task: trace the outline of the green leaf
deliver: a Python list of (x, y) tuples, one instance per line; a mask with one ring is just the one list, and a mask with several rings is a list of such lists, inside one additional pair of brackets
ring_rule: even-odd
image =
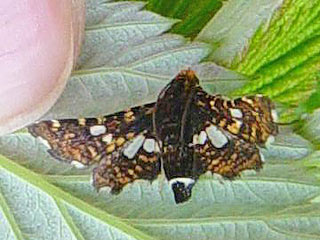
[(224, 6), (211, 20), (202, 30), (197, 36), (196, 40), (205, 42), (212, 45), (214, 51), (209, 55), (208, 59), (220, 64), (221, 65), (230, 66), (232, 62), (239, 58), (246, 50), (250, 41), (250, 40), (261, 24), (270, 20), (270, 19), (282, 4), (283, 0), (230, 0), (224, 4)]
[[(90, 182), (90, 169), (81, 171), (51, 158), (46, 152), (46, 147), (40, 141), (25, 133), (19, 133), (0, 138), (0, 152), (6, 156), (0, 158), (0, 207), (6, 227), (5, 232), (11, 232), (17, 239), (19, 234), (28, 240), (32, 235), (36, 239), (185, 239), (207, 239), (214, 235), (222, 239), (239, 239), (235, 236), (244, 236), (240, 239), (269, 239), (270, 235), (275, 239), (311, 239), (319, 236), (320, 214), (320, 204), (312, 201), (320, 196), (320, 185), (315, 175), (306, 174), (305, 168), (289, 158), (280, 161), (267, 158), (267, 163), (264, 169), (259, 173), (247, 171), (241, 179), (232, 182), (213, 176), (203, 176), (194, 188), (192, 200), (184, 205), (176, 205), (167, 183), (160, 179), (151, 184), (146, 181), (138, 181), (127, 187), (118, 195), (112, 195), (107, 191), (96, 192)], [(286, 148), (302, 148), (307, 146), (299, 139), (286, 144)], [(301, 156), (299, 152), (290, 151), (293, 158)], [(43, 230), (39, 231), (36, 225), (41, 225)], [(61, 232), (61, 236), (56, 237), (55, 232)], [(275, 149), (279, 146), (279, 142), (274, 145)], [(33, 218), (33, 222), (24, 220)], [(293, 228), (297, 222), (299, 227)]]
[(151, 0), (148, 5), (148, 9), (159, 13), (162, 15), (175, 18), (181, 19), (182, 21), (174, 26), (171, 32), (181, 34), (188, 37), (194, 38), (201, 30), (205, 25), (216, 13), (222, 6), (222, 0), (200, 0), (196, 1), (188, 0), (183, 0), (175, 1), (172, 5), (172, 1), (168, 0), (162, 1)]
[(41, 176), (30, 171), (1, 156), (0, 157), (0, 198), (1, 222), (1, 226), (7, 226), (0, 234), (2, 236), (12, 236), (17, 239), (52, 239), (56, 240), (63, 239), (102, 239), (154, 239), (149, 236), (133, 228), (129, 225), (110, 215), (97, 209), (67, 193), (48, 182)]
[(91, 1), (88, 8), (87, 24), (84, 43), (78, 65), (66, 87), (64, 92), (56, 104), (44, 118), (48, 119), (84, 117), (90, 117), (112, 113), (137, 105), (145, 104), (154, 101), (161, 90), (180, 70), (192, 66), (201, 80), (207, 82), (203, 85), (212, 92), (219, 89), (221, 94), (229, 92), (244, 85), (246, 79), (233, 71), (225, 69), (212, 63), (198, 63), (210, 53), (209, 45), (202, 43), (192, 43), (180, 36), (171, 34), (163, 34), (177, 21), (168, 19), (147, 11), (141, 11), (143, 4), (134, 2), (119, 2)]
[(297, 106), (301, 99), (309, 97), (316, 88), (317, 78), (317, 74), (319, 70), (320, 39), (318, 33), (320, 26), (320, 6), (319, 1), (288, 1), (282, 6), (282, 10), (275, 15), (268, 26), (261, 27), (252, 40), (248, 51), (242, 61), (237, 64), (237, 69), (241, 72), (248, 75), (253, 75), (259, 78), (238, 92), (245, 93), (259, 92), (271, 97), (276, 101), (284, 104), (288, 106)]
[(181, 20), (170, 30), (170, 32), (180, 34), (184, 36), (194, 38), (223, 5), (223, 0), (199, 0), (195, 1), (191, 0), (174, 0), (176, 1), (168, 0), (148, 0), (150, 1), (145, 0), (143, 1), (147, 2), (146, 9), (157, 13), (164, 16)]
[[(320, 235), (320, 185), (318, 172), (309, 170), (317, 165), (318, 156), (309, 141), (287, 129), (281, 129), (281, 133), (267, 150), (262, 150), (266, 160), (264, 168), (259, 172), (245, 171), (241, 179), (228, 181), (212, 175), (202, 176), (195, 187), (191, 201), (177, 206), (167, 182), (160, 178), (152, 183), (145, 181), (138, 181), (127, 187), (118, 195), (111, 195), (107, 189), (97, 192), (90, 182), (92, 169), (79, 169), (54, 159), (48, 154), (45, 145), (25, 132), (21, 132), (0, 138), (0, 191), (0, 235), (8, 239), (166, 239), (263, 239), (296, 239), (300, 240), (318, 239)], [(160, 90), (181, 69), (191, 66), (197, 73), (204, 87), (212, 93), (235, 94), (257, 92), (264, 92), (285, 104), (297, 104), (300, 92), (309, 97), (315, 78), (311, 78), (318, 67), (318, 10), (317, 1), (262, 1), (229, 0), (200, 33), (198, 39), (207, 43), (191, 42), (180, 36), (166, 33), (175, 24), (177, 31), (185, 31), (184, 35), (194, 36), (220, 6), (217, 1), (176, 1), (171, 9), (167, 1), (150, 1), (149, 7), (158, 7), (172, 16), (189, 13), (181, 23), (144, 10), (144, 2), (114, 2), (107, 0), (87, 0), (86, 34), (83, 50), (77, 66), (61, 98), (44, 118), (72, 118), (102, 115), (119, 111), (132, 106), (154, 101)], [(205, 57), (211, 58), (244, 74), (253, 77), (250, 82), (240, 74), (210, 62), (200, 63)], [(307, 120), (307, 127), (313, 143), (317, 142), (317, 130), (312, 132), (313, 121)], [(312, 167), (299, 160), (307, 157), (314, 161)], [(221, 32), (222, 36), (211, 29), (222, 30), (225, 23), (228, 27)], [(211, 15), (202, 16), (206, 7)], [(246, 85), (242, 91), (234, 91)], [(315, 129), (319, 124), (314, 122)]]
[(313, 145), (308, 141), (299, 135), (293, 132), (291, 128), (287, 127), (280, 127), (280, 134), (276, 137), (275, 142), (266, 149), (262, 149), (260, 150), (263, 154), (265, 158), (270, 159), (281, 161), (282, 160), (297, 160), (302, 159), (309, 156), (313, 151)]
[[(283, 1), (276, 0), (270, 1), (260, 0), (258, 1), (229, 1), (213, 19), (209, 22), (196, 39), (211, 44), (215, 49), (211, 54), (208, 59), (212, 60), (236, 70), (245, 75), (250, 76), (253, 80), (247, 83), (245, 87), (233, 92), (237, 95), (260, 93), (269, 96), (275, 101), (289, 107), (288, 111), (292, 111), (292, 107), (296, 107), (301, 100), (309, 97), (316, 90), (320, 60), (320, 40), (319, 36), (320, 22), (320, 1), (287, 0)], [(228, 16), (232, 16), (229, 20), (225, 21)]]
[(304, 137), (310, 141), (319, 149), (320, 145), (320, 109), (316, 109), (312, 114), (306, 115), (304, 117), (303, 121), (300, 123), (299, 128), (298, 130), (297, 128), (297, 132), (304, 136)]
[[(302, 161), (301, 165), (302, 167), (306, 167), (309, 169), (307, 170), (313, 173), (319, 180), (320, 178), (320, 160), (319, 162), (320, 156), (320, 151), (316, 151)], [(315, 201), (320, 202), (320, 198), (318, 198), (313, 201)]]
[[(305, 113), (311, 113), (315, 110), (319, 108), (320, 108), (320, 83), (318, 80), (316, 90), (311, 94), (309, 98), (304, 101), (302, 101), (297, 109), (297, 113), (298, 115), (302, 115)], [(319, 77), (319, 74), (318, 75)]]

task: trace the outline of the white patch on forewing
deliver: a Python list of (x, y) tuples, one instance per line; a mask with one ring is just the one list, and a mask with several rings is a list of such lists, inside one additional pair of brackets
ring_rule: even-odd
[(177, 182), (179, 182), (184, 183), (185, 187), (189, 186), (190, 184), (194, 184), (195, 182), (195, 180), (191, 178), (187, 178), (179, 177), (178, 178), (174, 178), (169, 181), (169, 184), (171, 188), (173, 184)]
[(51, 147), (48, 141), (45, 139), (39, 136), (36, 138), (44, 145), (48, 148), (51, 149)]
[(230, 112), (232, 116), (233, 117), (238, 118), (242, 118), (243, 116), (243, 114), (241, 110), (239, 109), (234, 108), (230, 108)]
[(90, 134), (94, 136), (98, 136), (105, 133), (107, 129), (106, 128), (104, 125), (93, 125), (95, 126), (91, 126), (90, 129)]
[(156, 143), (154, 139), (148, 138), (150, 139), (146, 139), (143, 145), (144, 150), (149, 153), (151, 153), (155, 151), (155, 147)]
[(72, 165), (78, 169), (83, 169), (87, 167), (83, 164), (77, 161), (72, 161), (71, 164)]
[(108, 134), (104, 136), (103, 135), (102, 141), (108, 144), (112, 142), (113, 136), (112, 134)]
[(138, 136), (134, 138), (132, 142), (126, 147), (123, 153), (124, 155), (130, 159), (132, 159), (136, 154), (142, 145), (144, 141), (145, 137), (146, 136), (140, 135), (138, 135)]
[(205, 144), (205, 143), (207, 139), (207, 135), (205, 131), (201, 131), (199, 136), (198, 139), (198, 144), (202, 145)]
[(214, 147), (218, 148), (222, 148), (224, 145), (228, 143), (228, 139), (223, 133), (223, 132), (218, 129), (217, 128), (216, 126), (212, 125), (209, 126), (211, 127), (207, 127), (206, 130), (208, 136), (210, 140)]
[(278, 115), (276, 110), (274, 108), (272, 111), (271, 109), (271, 113), (273, 121), (273, 122), (277, 122), (278, 120)]

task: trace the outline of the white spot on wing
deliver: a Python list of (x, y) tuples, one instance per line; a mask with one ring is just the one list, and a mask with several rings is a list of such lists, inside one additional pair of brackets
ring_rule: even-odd
[(130, 159), (132, 159), (138, 151), (142, 145), (144, 141), (145, 137), (146, 136), (140, 135), (138, 135), (138, 136), (134, 138), (132, 142), (126, 147), (123, 153), (126, 156)]
[(208, 127), (207, 126), (206, 131), (210, 140), (214, 147), (218, 148), (222, 148), (224, 145), (228, 143), (228, 139), (227, 138), (216, 126), (210, 125), (210, 127)]
[(243, 114), (241, 110), (239, 109), (234, 108), (230, 108), (230, 112), (232, 116), (233, 117), (238, 118), (242, 118), (243, 116)]
[(169, 184), (171, 188), (173, 184), (179, 182), (184, 183), (186, 187), (190, 185), (190, 184), (194, 184), (195, 182), (195, 180), (191, 178), (187, 178), (179, 177), (178, 178), (174, 178), (169, 181)]
[(144, 150), (149, 153), (150, 153), (154, 152), (155, 148), (155, 145), (156, 143), (154, 139), (148, 138), (150, 139), (146, 139), (143, 145)]
[(93, 125), (95, 126), (91, 126), (90, 129), (90, 134), (94, 136), (98, 136), (105, 133), (106, 131), (106, 127), (103, 125)]
[(108, 134), (104, 136), (103, 135), (102, 141), (108, 144), (112, 142), (113, 136), (112, 134)]
[(78, 169), (83, 169), (87, 167), (83, 164), (77, 161), (72, 161), (71, 164), (72, 165)]
[(276, 110), (274, 108), (272, 111), (271, 109), (271, 113), (273, 121), (273, 122), (277, 122), (278, 120), (278, 115)]
[(198, 144), (202, 145), (205, 144), (205, 143), (207, 139), (207, 135), (205, 131), (201, 131), (201, 132), (198, 139)]

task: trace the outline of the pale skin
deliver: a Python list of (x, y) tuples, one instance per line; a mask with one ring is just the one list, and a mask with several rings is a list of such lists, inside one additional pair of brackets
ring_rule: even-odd
[(4, 135), (19, 129), (33, 122), (41, 117), (51, 107), (62, 92), (66, 82), (69, 77), (79, 52), (84, 25), (84, 10), (85, 12), (84, 0), (72, 1), (38, 0), (0, 0), (0, 7), (0, 107), (0, 135)]

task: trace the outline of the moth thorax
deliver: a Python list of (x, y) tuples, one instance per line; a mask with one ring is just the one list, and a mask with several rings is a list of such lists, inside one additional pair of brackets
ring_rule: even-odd
[(199, 80), (196, 76), (193, 70), (187, 69), (189, 70), (183, 70), (179, 72), (181, 73), (177, 76), (176, 80), (179, 81), (183, 81), (184, 86), (186, 91), (191, 90), (191, 89), (199, 84)]
[(186, 201), (190, 198), (192, 193), (192, 189), (195, 183), (195, 180), (191, 178), (186, 178), (180, 177), (178, 178), (174, 178), (169, 181), (169, 184), (172, 190), (173, 190), (175, 201), (177, 203), (181, 203)]

